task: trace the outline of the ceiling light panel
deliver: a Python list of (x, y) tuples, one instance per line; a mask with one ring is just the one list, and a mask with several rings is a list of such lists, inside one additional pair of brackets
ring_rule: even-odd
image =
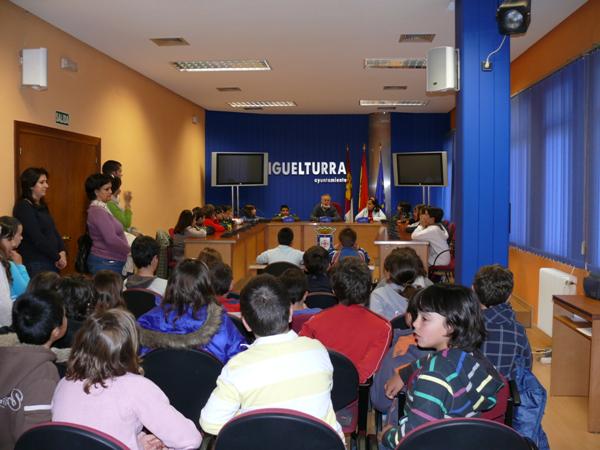
[(237, 102), (229, 102), (228, 105), (234, 108), (255, 108), (278, 107), (294, 107), (298, 105), (293, 101), (239, 101)]
[(186, 46), (190, 44), (183, 38), (181, 37), (173, 37), (171, 38), (154, 38), (150, 39), (153, 43), (160, 47), (167, 46)]
[(399, 69), (426, 69), (426, 59), (422, 58), (366, 58), (364, 61), (364, 68), (370, 68)]
[(381, 107), (404, 106), (414, 107), (421, 106), (425, 106), (429, 103), (428, 101), (414, 100), (360, 100), (359, 102), (360, 106), (374, 106)]
[(270, 71), (271, 68), (266, 60), (210, 60), (206, 61), (178, 61), (170, 63), (179, 71), (196, 72), (232, 71)]
[(401, 34), (399, 40), (400, 43), (432, 43), (436, 35), (434, 34)]

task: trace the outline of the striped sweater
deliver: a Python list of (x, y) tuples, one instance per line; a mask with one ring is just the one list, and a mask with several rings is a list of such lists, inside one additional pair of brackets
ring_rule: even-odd
[(391, 429), (383, 436), (383, 444), (390, 448), (395, 448), (402, 437), (415, 428), (427, 422), (445, 418), (478, 416), (481, 412), (494, 408), (496, 401), (496, 394), (503, 384), (498, 374), (493, 367), (480, 352), (468, 353), (458, 349), (446, 349), (416, 361), (400, 375), (404, 377), (410, 373), (407, 385), (407, 398), (404, 409), (404, 415), (399, 422), (399, 426)]
[(266, 408), (280, 408), (296, 410), (313, 416), (329, 424), (343, 438), (341, 428), (336, 419), (331, 400), (331, 396), (333, 368), (326, 349), (319, 341), (299, 336), (293, 331), (287, 333), (264, 337), (260, 337), (245, 351), (236, 355), (226, 364), (217, 380), (217, 386), (201, 412), (200, 423), (203, 430), (211, 434), (217, 434), (226, 422), (235, 416), (252, 410)]

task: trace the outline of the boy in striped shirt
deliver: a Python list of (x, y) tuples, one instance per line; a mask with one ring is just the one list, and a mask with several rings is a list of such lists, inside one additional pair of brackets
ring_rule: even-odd
[(399, 426), (384, 430), (381, 442), (388, 448), (395, 448), (402, 437), (415, 428), (427, 422), (454, 417), (475, 417), (495, 406), (497, 393), (503, 385), (501, 377), (479, 349), (485, 337), (485, 330), (478, 300), (471, 290), (461, 286), (433, 285), (418, 293), (414, 299), (419, 314), (413, 324), (418, 347), (437, 350), (425, 358), (418, 360), (392, 377), (385, 386), (386, 395), (393, 398), (406, 384), (407, 388), (407, 399)]
[(272, 275), (258, 275), (248, 283), (241, 292), (240, 305), (243, 323), (247, 329), (255, 334), (256, 340), (248, 349), (229, 360), (217, 380), (217, 386), (201, 412), (200, 423), (203, 430), (211, 434), (217, 434), (227, 421), (239, 414), (257, 409), (270, 408), (282, 408), (296, 410), (313, 416), (327, 423), (343, 438), (341, 427), (337, 422), (331, 399), (333, 369), (326, 349), (319, 341), (299, 336), (288, 328), (293, 312), (284, 285)]

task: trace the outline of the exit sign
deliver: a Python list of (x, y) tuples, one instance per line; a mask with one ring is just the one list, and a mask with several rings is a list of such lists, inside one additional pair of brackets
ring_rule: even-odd
[(68, 126), (69, 124), (70, 119), (69, 114), (64, 112), (59, 111), (55, 111), (55, 122), (58, 124), (64, 125)]

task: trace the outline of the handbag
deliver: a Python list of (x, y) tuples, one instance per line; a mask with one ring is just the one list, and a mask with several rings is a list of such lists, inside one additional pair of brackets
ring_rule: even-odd
[(92, 239), (87, 231), (83, 235), (78, 238), (77, 242), (78, 248), (76, 257), (75, 262), (75, 270), (79, 273), (85, 274), (89, 273), (87, 262), (91, 250), (92, 244)]

